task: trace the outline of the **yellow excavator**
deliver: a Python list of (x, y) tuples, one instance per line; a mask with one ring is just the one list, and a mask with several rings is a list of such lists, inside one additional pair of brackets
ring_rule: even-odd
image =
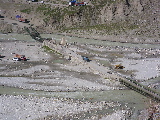
[(120, 64), (117, 65), (115, 65), (115, 69), (121, 69), (126, 68)]

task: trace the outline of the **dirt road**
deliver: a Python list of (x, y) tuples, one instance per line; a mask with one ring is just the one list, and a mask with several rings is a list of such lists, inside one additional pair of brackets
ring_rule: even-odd
[(4, 17), (5, 18), (0, 18), (0, 20), (6, 22), (8, 24), (17, 25), (21, 28), (24, 28), (26, 26), (27, 27), (31, 26), (27, 23), (19, 22), (18, 20), (14, 20)]

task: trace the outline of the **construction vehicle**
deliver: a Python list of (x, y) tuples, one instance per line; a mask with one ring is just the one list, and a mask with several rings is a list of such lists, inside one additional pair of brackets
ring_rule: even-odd
[(18, 19), (19, 22), (27, 23), (27, 19), (19, 18)]
[(86, 2), (77, 2), (76, 1), (75, 6), (83, 6), (87, 4)]
[(26, 55), (23, 55), (15, 54), (14, 58), (18, 58), (20, 60), (26, 61), (27, 60), (25, 56)]
[(92, 61), (88, 59), (90, 58), (83, 56), (82, 55), (82, 59), (86, 62), (89, 62)]
[(87, 2), (78, 2), (75, 0), (69, 2), (69, 6), (82, 6), (87, 5)]
[(115, 65), (115, 69), (121, 69), (126, 68), (120, 64), (117, 65)]

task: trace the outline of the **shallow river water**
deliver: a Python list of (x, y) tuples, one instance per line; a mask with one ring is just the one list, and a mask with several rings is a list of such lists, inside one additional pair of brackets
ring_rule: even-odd
[(49, 34), (42, 34), (41, 36), (44, 38), (52, 38), (56, 40), (61, 40), (62, 38), (66, 38), (64, 39), (68, 42), (76, 42), (86, 44), (100, 45), (107, 46), (122, 46), (131, 47), (146, 48), (156, 48), (160, 49), (160, 46), (157, 44), (137, 44), (125, 43), (115, 42), (105, 41), (92, 39), (88, 39), (75, 37), (65, 36), (61, 35)]
[[(62, 35), (52, 34), (41, 34), (42, 38), (52, 38), (58, 41), (61, 41), (62, 38), (65, 38), (66, 41), (70, 43), (72, 42), (76, 42), (86, 44), (102, 45), (105, 46), (122, 46), (131, 47), (146, 48), (155, 48), (160, 49), (160, 48), (159, 44), (137, 44), (125, 43), (115, 42), (105, 41), (92, 39), (88, 39), (75, 37), (66, 36)], [(0, 34), (0, 39), (7, 40), (19, 40), (32, 41), (36, 41), (29, 36), (30, 35), (16, 34)]]

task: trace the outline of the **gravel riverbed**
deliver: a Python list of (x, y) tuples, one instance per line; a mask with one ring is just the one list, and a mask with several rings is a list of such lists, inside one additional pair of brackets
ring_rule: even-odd
[[(146, 81), (152, 78), (159, 77), (159, 59), (160, 53), (158, 48), (152, 49), (144, 49), (128, 47), (115, 46), (110, 47), (90, 44), (91, 45), (81, 44), (70, 44), (68, 47), (60, 46), (66, 53), (72, 56), (71, 60), (65, 59), (63, 55), (55, 53), (46, 52), (41, 44), (33, 41), (11, 40), (6, 40), (2, 39), (0, 42), (1, 55), (5, 57), (1, 58), (0, 69), (0, 85), (4, 87), (6, 86), (26, 90), (41, 91), (61, 93), (64, 92), (75, 92), (72, 96), (76, 96), (76, 92), (98, 92), (113, 90), (128, 90), (125, 86), (121, 85), (117, 79), (120, 75), (130, 77), (130, 76), (141, 81)], [(99, 119), (103, 120), (110, 119), (118, 119), (118, 120), (138, 117), (139, 112), (137, 111), (144, 109), (144, 107), (134, 109), (135, 103), (128, 103), (133, 107), (128, 107), (126, 102), (119, 102), (112, 97), (110, 100), (105, 100), (93, 101), (94, 98), (85, 99), (62, 97), (47, 97), (31, 95), (24, 95), (20, 93), (18, 95), (1, 93), (0, 98), (0, 119), (5, 120), (33, 120), (69, 119), (91, 119), (95, 120)], [(15, 54), (25, 55), (27, 57), (27, 61), (11, 61)], [(144, 104), (148, 104), (150, 99), (140, 96), (136, 92), (134, 97), (140, 97), (135, 101), (145, 101)], [(122, 70), (115, 70), (114, 65), (121, 63), (126, 67)], [(81, 57), (83, 55), (88, 56), (91, 61), (89, 62), (84, 62)], [(156, 80), (152, 85), (158, 89), (159, 83), (158, 85)], [(146, 67), (142, 68), (141, 60)], [(142, 73), (147, 66), (147, 72)], [(152, 60), (152, 68), (151, 64), (147, 64)], [(150, 75), (146, 76), (148, 73), (152, 73)], [(145, 75), (146, 79), (143, 79)], [(126, 60), (133, 60), (129, 61)]]

